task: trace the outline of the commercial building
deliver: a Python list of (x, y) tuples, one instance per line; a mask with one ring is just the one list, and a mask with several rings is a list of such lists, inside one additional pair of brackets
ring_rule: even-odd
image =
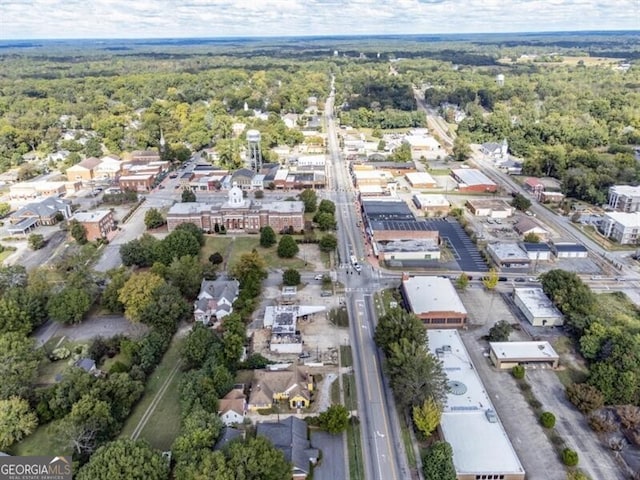
[(277, 232), (292, 230), (299, 231), (304, 228), (304, 204), (300, 201), (263, 202), (243, 198), (243, 191), (235, 184), (229, 191), (228, 201), (221, 204), (211, 204), (195, 202), (179, 203), (174, 204), (167, 214), (168, 231), (172, 231), (175, 227), (183, 223), (193, 223), (206, 232), (218, 232), (222, 226), (228, 232), (237, 232), (258, 233), (263, 226), (270, 226)]
[(90, 181), (94, 179), (94, 171), (97, 166), (101, 163), (101, 160), (95, 157), (89, 157), (74, 165), (66, 169), (66, 174), (68, 181), (80, 181), (85, 182)]
[(527, 365), (546, 366), (552, 368), (558, 368), (559, 356), (547, 341), (527, 341), (523, 342), (490, 342), (490, 358), (493, 364), (499, 369), (509, 369), (517, 365), (529, 366)]
[(447, 198), (443, 195), (439, 194), (414, 194), (412, 198), (414, 205), (421, 210), (424, 211), (426, 216), (445, 216), (450, 212), (451, 205)]
[(144, 191), (149, 191), (152, 187), (155, 178), (155, 174), (122, 175), (119, 179), (119, 186), (121, 190)]
[(404, 175), (404, 176), (407, 181), (412, 188), (417, 189), (430, 189), (438, 187), (437, 183), (429, 173), (425, 172), (411, 172)]
[(497, 191), (497, 185), (478, 169), (466, 169), (462, 168), (460, 169), (454, 169), (451, 171), (451, 175), (458, 183), (458, 190), (465, 192), (488, 192), (492, 193)]
[(640, 210), (640, 186), (618, 185), (614, 185), (609, 188), (608, 197), (608, 207), (614, 210), (621, 212), (633, 213)]
[(93, 241), (102, 238), (106, 238), (109, 232), (110, 232), (115, 228), (115, 224), (112, 210), (96, 210), (98, 211), (86, 212), (77, 212), (72, 218), (85, 227), (87, 239)]
[(59, 181), (29, 181), (25, 182), (21, 182), (10, 185), (9, 190), (10, 199), (18, 199), (59, 196), (79, 191), (82, 185), (80, 181), (71, 181), (67, 182)]
[(26, 220), (35, 220), (36, 226), (41, 225), (53, 225), (62, 220), (68, 219), (72, 216), (70, 202), (61, 199), (57, 197), (49, 197), (41, 201), (30, 203), (19, 209), (10, 217), (10, 222), (15, 225)]
[(515, 243), (511, 243), (496, 242), (487, 245), (486, 250), (493, 262), (500, 268), (523, 269), (528, 269), (531, 261), (527, 253)]
[(513, 216), (514, 208), (505, 201), (497, 199), (472, 199), (465, 202), (468, 209), (474, 216), (481, 217), (486, 217), (503, 219)]
[(546, 261), (551, 260), (551, 249), (549, 245), (545, 243), (535, 243), (523, 242), (520, 247), (525, 251), (528, 256), (530, 260), (539, 261)]
[(534, 195), (535, 198), (539, 200), (541, 196), (545, 189), (544, 183), (538, 178), (530, 177), (525, 180), (523, 184), (526, 190)]
[(541, 288), (514, 288), (513, 301), (530, 323), (534, 326), (562, 326), (564, 323), (564, 318), (562, 314), (553, 304)]
[(439, 427), (443, 439), (451, 445), (453, 452), (453, 462), (458, 480), (498, 479), (505, 480), (525, 480), (525, 472), (495, 410), (480, 378), (457, 331), (453, 330), (428, 330), (428, 349), (442, 362), (447, 378), (449, 388)]
[(584, 245), (575, 243), (567, 242), (551, 242), (551, 248), (554, 254), (558, 258), (588, 258), (588, 250)]
[(450, 280), (444, 277), (430, 276), (413, 276), (403, 275), (401, 287), (401, 293), (409, 311), (413, 313), (422, 320), (426, 328), (458, 328), (465, 325), (467, 318), (467, 312)]
[(599, 230), (607, 237), (621, 244), (637, 244), (639, 239), (640, 225), (640, 211), (631, 213), (621, 212), (611, 212), (605, 213), (599, 226)]

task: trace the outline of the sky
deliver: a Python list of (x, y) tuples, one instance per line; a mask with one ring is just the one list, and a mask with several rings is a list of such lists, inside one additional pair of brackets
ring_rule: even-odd
[(86, 38), (175, 38), (235, 36), (263, 36), (470, 33), (606, 30), (631, 30), (640, 28), (640, 0), (0, 0), (0, 39)]

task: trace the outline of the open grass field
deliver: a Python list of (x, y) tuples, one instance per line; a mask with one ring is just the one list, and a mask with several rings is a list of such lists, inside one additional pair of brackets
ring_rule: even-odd
[(619, 63), (620, 59), (605, 57), (577, 56), (568, 56), (562, 55), (562, 61), (554, 62), (532, 62), (532, 58), (519, 58), (515, 63), (508, 57), (499, 59), (498, 63), (506, 64), (523, 63), (527, 63), (531, 62), (537, 65), (554, 66), (567, 65), (574, 66), (578, 65), (591, 66), (596, 66), (615, 65)]
[(55, 427), (57, 422), (52, 422), (48, 424), (39, 426), (34, 433), (23, 440), (23, 441), (11, 448), (10, 453), (17, 456), (39, 456), (50, 455), (59, 456), (72, 454), (72, 449), (69, 447), (63, 448), (59, 439), (55, 432)]
[(179, 363), (182, 340), (174, 337), (169, 348), (158, 366), (149, 378), (142, 398), (134, 408), (123, 428), (120, 437), (141, 438), (149, 441), (153, 447), (165, 450), (169, 448), (179, 432), (181, 420), (179, 397), (179, 383), (183, 375)]
[[(255, 248), (265, 260), (268, 268), (275, 268), (304, 270), (313, 269), (313, 266), (302, 258), (283, 259), (277, 256), (277, 244), (272, 247), (265, 249), (259, 245), (259, 235), (242, 236), (224, 235), (212, 235), (205, 237), (205, 244), (201, 251), (200, 258), (203, 263), (208, 261), (209, 256), (216, 252), (221, 253), (225, 260), (225, 263), (228, 268), (235, 264), (243, 253), (251, 252)], [(278, 241), (281, 236), (277, 235)]]

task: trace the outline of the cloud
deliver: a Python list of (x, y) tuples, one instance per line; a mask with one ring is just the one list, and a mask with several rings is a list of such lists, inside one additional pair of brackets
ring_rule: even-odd
[(637, 0), (134, 0), (0, 0), (0, 38), (11, 39), (50, 38), (124, 38), (224, 36), (313, 35), (368, 34), (506, 32), (520, 31), (637, 29), (640, 8)]

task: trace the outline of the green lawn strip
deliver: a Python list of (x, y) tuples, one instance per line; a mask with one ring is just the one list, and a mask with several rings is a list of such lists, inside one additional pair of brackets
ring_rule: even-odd
[(21, 442), (12, 447), (10, 453), (17, 456), (43, 456), (45, 455), (60, 456), (72, 455), (72, 447), (63, 447), (58, 436), (55, 432), (56, 421), (44, 425), (40, 425), (34, 433), (27, 437)]
[(407, 425), (406, 418), (402, 413), (403, 412), (398, 411), (398, 415), (400, 424), (402, 437), (406, 452), (409, 465), (411, 469), (417, 469), (417, 463), (413, 444), (411, 436), (409, 429), (412, 427)]
[(170, 383), (162, 399), (157, 405), (153, 413), (142, 430), (139, 438), (147, 440), (153, 447), (162, 451), (169, 450), (173, 442), (179, 433), (181, 425), (180, 394), (179, 389), (179, 384), (185, 372), (179, 369)]
[[(167, 378), (171, 373), (180, 357), (180, 347), (183, 341), (174, 337), (169, 348), (163, 357), (160, 363), (149, 377), (143, 396), (133, 410), (125, 424), (120, 435), (122, 437), (130, 438), (153, 400)], [(178, 404), (176, 410), (175, 415), (179, 417), (180, 413)]]
[(344, 391), (345, 407), (350, 411), (357, 410), (357, 393), (356, 389), (355, 378), (353, 374), (343, 374), (343, 385)]
[(351, 480), (360, 480), (364, 478), (364, 471), (362, 455), (362, 450), (360, 429), (359, 424), (354, 426), (351, 422), (346, 430), (348, 447), (349, 467), (349, 476)]
[(351, 346), (340, 346), (340, 350), (341, 366), (344, 367), (351, 367), (353, 364), (352, 353)]
[(339, 381), (334, 381), (331, 385), (331, 401), (332, 405), (336, 405), (341, 404), (340, 393), (340, 388)]

